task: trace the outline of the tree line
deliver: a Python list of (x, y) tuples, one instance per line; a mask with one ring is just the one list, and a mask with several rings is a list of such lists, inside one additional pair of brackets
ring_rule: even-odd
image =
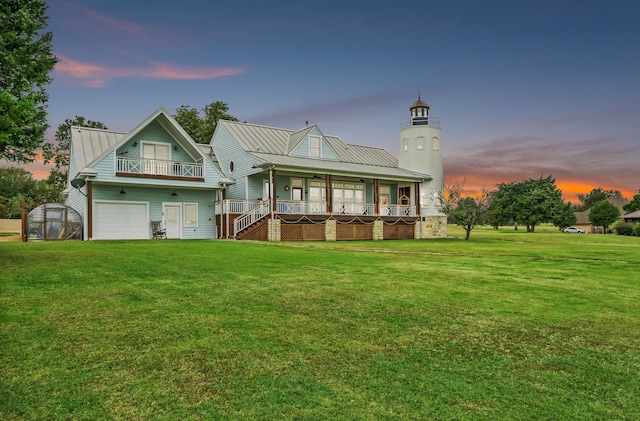
[[(524, 226), (527, 232), (535, 232), (535, 227), (543, 223), (550, 223), (561, 229), (576, 224), (576, 212), (590, 209), (589, 220), (593, 226), (604, 226), (604, 233), (620, 216), (620, 210), (607, 199), (623, 197), (620, 191), (595, 188), (588, 193), (576, 195), (580, 203), (575, 205), (565, 202), (562, 198), (562, 193), (551, 176), (535, 179), (531, 178), (520, 182), (499, 183), (492, 189), (483, 188), (480, 197), (463, 196), (464, 181), (456, 183), (448, 187), (446, 197), (443, 197), (443, 211), (451, 222), (462, 227), (466, 231), (465, 240), (469, 239), (471, 231), (478, 225), (489, 225), (495, 228), (511, 224), (516, 230), (520, 226)], [(632, 200), (622, 208), (627, 212), (632, 212), (640, 209), (640, 189)]]

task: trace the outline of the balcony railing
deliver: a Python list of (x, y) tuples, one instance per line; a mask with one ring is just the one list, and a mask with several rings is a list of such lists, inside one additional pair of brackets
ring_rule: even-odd
[(152, 159), (129, 157), (117, 157), (117, 166), (116, 172), (131, 175), (158, 177), (194, 179), (203, 179), (203, 164), (200, 163)]

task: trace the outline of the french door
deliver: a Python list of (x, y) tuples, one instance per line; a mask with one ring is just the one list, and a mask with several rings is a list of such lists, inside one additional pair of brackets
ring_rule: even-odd
[(144, 164), (144, 172), (148, 174), (168, 175), (169, 171), (170, 145), (166, 144), (150, 143), (142, 143), (142, 156)]

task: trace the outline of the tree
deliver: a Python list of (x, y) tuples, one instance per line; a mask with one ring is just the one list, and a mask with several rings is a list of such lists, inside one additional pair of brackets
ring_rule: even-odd
[(638, 210), (640, 210), (640, 188), (637, 194), (633, 197), (632, 201), (625, 205), (623, 207), (624, 210), (629, 213)]
[(448, 196), (444, 202), (443, 211), (453, 223), (465, 229), (465, 240), (469, 240), (471, 232), (475, 226), (483, 223), (488, 207), (488, 203), (489, 193), (484, 189), (481, 197), (475, 198), (467, 196), (463, 198), (462, 191), (465, 181), (454, 184), (448, 188)]
[(47, 180), (34, 180), (32, 174), (23, 168), (6, 166), (0, 168), (0, 218), (20, 218), (21, 214), (20, 202), (49, 203), (59, 201), (59, 192), (50, 185)]
[(583, 211), (589, 209), (596, 203), (605, 200), (609, 198), (616, 198), (621, 199), (623, 198), (622, 193), (618, 190), (608, 189), (603, 189), (598, 187), (593, 189), (587, 194), (578, 194), (576, 195), (581, 204), (576, 205), (576, 211)]
[(87, 120), (82, 116), (75, 116), (75, 119), (66, 119), (64, 123), (60, 124), (55, 134), (55, 139), (56, 143), (47, 143), (43, 145), (43, 154), (45, 162), (53, 161), (54, 165), (49, 175), (48, 180), (51, 185), (60, 192), (66, 187), (68, 172), (70, 148), (71, 136), (71, 127), (73, 126), (108, 129), (103, 123), (98, 121)]
[(48, 18), (45, 13), (47, 8), (45, 0), (3, 0), (0, 6), (0, 158), (13, 162), (30, 162), (34, 160), (37, 151), (44, 141), (44, 134), (48, 126), (46, 119), (46, 104), (49, 98), (44, 87), (51, 82), (50, 73), (58, 60), (51, 52), (52, 32), (43, 32)]
[(593, 226), (603, 226), (603, 233), (606, 233), (608, 226), (617, 220), (620, 216), (620, 212), (618, 208), (607, 200), (602, 201), (598, 202), (592, 206), (589, 216), (589, 220)]
[(574, 208), (570, 202), (556, 208), (555, 212), (552, 217), (552, 221), (553, 225), (562, 229), (569, 227), (576, 224), (577, 218), (575, 213)]
[(212, 138), (216, 127), (219, 120), (223, 120), (238, 121), (238, 119), (227, 113), (229, 109), (228, 105), (224, 102), (220, 101), (216, 101), (202, 108), (202, 118), (198, 110), (185, 105), (183, 105), (176, 109), (176, 114), (172, 115), (178, 123), (191, 137), (197, 143), (208, 144)]
[(501, 183), (497, 185), (497, 190), (492, 193), (489, 207), (494, 223), (508, 221), (518, 224), (526, 225), (528, 232), (535, 232), (535, 226), (546, 222), (563, 223), (567, 213), (567, 207), (562, 198), (562, 192), (555, 186), (555, 179), (549, 176), (545, 178), (525, 180), (519, 183)]

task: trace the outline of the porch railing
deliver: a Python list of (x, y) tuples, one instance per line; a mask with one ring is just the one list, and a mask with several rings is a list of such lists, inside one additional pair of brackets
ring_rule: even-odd
[(223, 201), (222, 212), (224, 214), (243, 214), (247, 212), (256, 207), (262, 203), (260, 200), (252, 200), (230, 199), (226, 199)]
[(145, 175), (174, 177), (195, 178), (203, 178), (203, 164), (200, 163), (140, 158), (130, 157), (123, 157), (119, 156), (117, 159), (117, 167), (116, 171), (120, 173)]
[[(291, 201), (277, 200), (277, 212), (280, 214), (317, 214), (324, 215), (328, 214), (325, 202), (297, 201)], [(333, 215), (369, 215), (376, 216), (375, 211), (375, 205), (371, 203), (364, 204), (348, 203), (333, 203)], [(416, 207), (413, 205), (382, 205), (381, 203), (379, 216), (416, 216)]]
[(251, 225), (264, 217), (270, 213), (271, 209), (270, 205), (270, 201), (266, 200), (268, 201), (263, 201), (257, 206), (234, 220), (234, 237), (240, 232)]
[(400, 216), (398, 217), (407, 216), (416, 216), (416, 209), (415, 205), (380, 205), (380, 214), (386, 216)]

